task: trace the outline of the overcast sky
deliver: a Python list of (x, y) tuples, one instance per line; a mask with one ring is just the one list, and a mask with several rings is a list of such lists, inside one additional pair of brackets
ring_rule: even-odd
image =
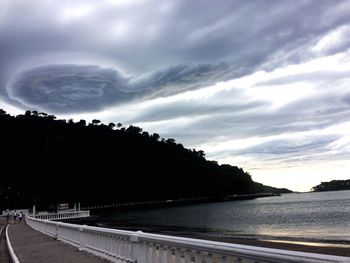
[(97, 118), (102, 121), (136, 125), (150, 132), (155, 132), (166, 138), (173, 138), (186, 147), (205, 151), (207, 158), (239, 166), (252, 174), (254, 180), (270, 185), (304, 191), (321, 182), (336, 179), (350, 179), (350, 1), (307, 0), (283, 1), (273, 0), (235, 1), (175, 0), (171, 1), (149, 0), (0, 0), (0, 107), (12, 114), (19, 114), (28, 109), (44, 111), (62, 118), (87, 119)]

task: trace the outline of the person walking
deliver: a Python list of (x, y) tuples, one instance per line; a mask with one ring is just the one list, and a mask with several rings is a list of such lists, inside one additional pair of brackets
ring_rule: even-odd
[(21, 212), (20, 210), (19, 217), (19, 223), (21, 223), (23, 216), (22, 210)]
[(16, 223), (17, 217), (17, 211), (14, 211), (13, 215), (13, 219), (14, 223)]
[(9, 212), (8, 211), (6, 216), (7, 222), (8, 225), (10, 221), (10, 217), (11, 217)]

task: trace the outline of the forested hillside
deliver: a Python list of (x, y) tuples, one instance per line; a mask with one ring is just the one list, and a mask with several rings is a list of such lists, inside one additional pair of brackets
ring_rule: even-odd
[(316, 192), (331, 191), (346, 190), (350, 190), (350, 179), (348, 180), (333, 180), (329, 182), (322, 182), (322, 183), (318, 185), (313, 187), (312, 190)]
[(2, 157), (1, 164), (0, 200), (1, 208), (16, 207), (28, 207), (35, 203), (40, 207), (47, 207), (58, 202), (81, 202), (85, 204), (97, 204), (106, 202), (138, 200), (152, 200), (185, 197), (211, 196), (218, 197), (231, 194), (243, 194), (261, 192), (265, 190), (261, 185), (253, 182), (250, 175), (238, 167), (227, 165), (219, 165), (214, 161), (206, 161), (204, 152), (186, 148), (172, 139), (163, 139), (157, 134), (150, 134), (135, 126), (124, 127), (120, 124), (109, 123), (108, 125), (103, 124), (97, 119), (88, 124), (83, 120), (76, 122), (69, 120), (56, 120), (55, 116), (28, 110), (24, 115), (12, 116), (0, 109), (0, 141)]

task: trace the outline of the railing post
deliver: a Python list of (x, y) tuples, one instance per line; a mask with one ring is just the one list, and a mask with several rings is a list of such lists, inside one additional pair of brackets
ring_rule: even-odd
[(80, 234), (79, 235), (79, 250), (81, 251), (85, 250), (85, 247), (86, 243), (84, 237), (84, 229), (86, 226), (87, 225), (82, 225), (79, 229)]
[(146, 247), (147, 245), (139, 241), (139, 234), (143, 232), (141, 231), (137, 231), (135, 234), (131, 235), (130, 240), (131, 244), (132, 242), (131, 251), (131, 257), (133, 261), (133, 262), (140, 263), (146, 263)]
[(56, 240), (60, 239), (59, 238), (59, 231), (60, 223), (59, 221), (56, 225), (56, 232), (54, 238)]

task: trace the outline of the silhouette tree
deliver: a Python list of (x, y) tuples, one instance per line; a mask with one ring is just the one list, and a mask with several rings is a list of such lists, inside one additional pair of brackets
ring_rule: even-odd
[(54, 120), (56, 119), (56, 116), (52, 115), (47, 115), (46, 118), (48, 118), (48, 119), (53, 121)]
[(350, 190), (350, 179), (348, 180), (333, 180), (329, 182), (322, 182), (319, 185), (312, 187), (312, 190), (316, 192), (331, 191), (346, 190)]
[(111, 121), (108, 125), (109, 128), (113, 129), (115, 129), (113, 128), (117, 126), (112, 122)]
[(96, 119), (93, 119), (92, 122), (93, 125), (99, 125), (97, 124), (101, 123), (101, 121)]
[(153, 132), (152, 137), (155, 141), (158, 141), (160, 137), (159, 134), (155, 133), (154, 134)]
[(86, 121), (82, 119), (77, 123), (81, 126), (86, 126)]
[(142, 131), (142, 136), (145, 137), (149, 137), (149, 133), (144, 131), (143, 133)]
[(126, 130), (126, 132), (133, 134), (141, 134), (142, 130), (140, 127), (135, 127), (137, 126), (130, 125)]
[(165, 143), (166, 142), (168, 144), (175, 144), (175, 139), (170, 138), (166, 139)]
[(200, 150), (198, 151), (197, 152), (197, 153), (200, 158), (204, 158), (205, 156), (205, 155), (204, 151)]

